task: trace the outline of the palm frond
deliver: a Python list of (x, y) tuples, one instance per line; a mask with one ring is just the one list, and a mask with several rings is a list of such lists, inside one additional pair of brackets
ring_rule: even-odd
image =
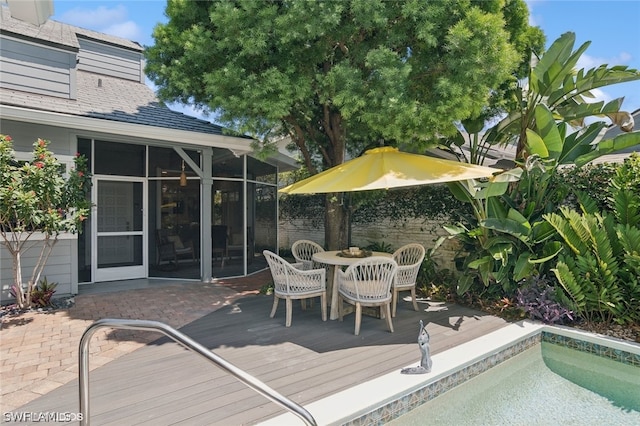
[(552, 271), (569, 297), (575, 305), (575, 308), (580, 311), (585, 307), (585, 295), (582, 287), (577, 281), (575, 276), (566, 263), (560, 261)]
[(627, 189), (622, 189), (614, 192), (612, 199), (614, 207), (614, 213), (619, 223), (624, 224), (628, 224), (632, 226), (640, 226), (640, 196)]
[(547, 221), (557, 232), (562, 238), (564, 242), (574, 253), (579, 255), (587, 251), (587, 247), (578, 233), (570, 225), (567, 219), (555, 213), (550, 213), (543, 216)]
[(577, 191), (576, 194), (580, 207), (583, 213), (588, 214), (594, 214), (600, 211), (600, 209), (596, 201), (585, 192), (581, 191)]

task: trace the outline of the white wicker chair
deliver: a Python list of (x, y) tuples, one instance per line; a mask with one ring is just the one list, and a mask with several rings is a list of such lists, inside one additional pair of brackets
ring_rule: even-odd
[(312, 260), (312, 255), (318, 252), (323, 252), (324, 250), (321, 246), (313, 241), (307, 240), (298, 240), (294, 242), (291, 249), (293, 257), (295, 258), (296, 262), (301, 262), (304, 270), (318, 269), (321, 265), (315, 264)]
[(344, 310), (343, 301), (355, 306), (355, 335), (359, 335), (362, 312), (362, 306), (379, 306), (381, 310), (381, 318), (385, 317), (390, 332), (394, 332), (391, 317), (390, 304), (392, 299), (391, 288), (397, 269), (397, 263), (391, 258), (378, 256), (374, 256), (357, 261), (350, 266), (344, 271), (338, 269), (339, 319), (343, 321)]
[(285, 299), (286, 303), (286, 327), (290, 327), (292, 315), (292, 299), (300, 299), (304, 307), (304, 299), (312, 298), (320, 296), (321, 300), (322, 319), (326, 322), (327, 314), (326, 285), (326, 273), (324, 268), (311, 270), (307, 270), (297, 269), (302, 265), (298, 264), (291, 264), (281, 257), (270, 251), (264, 249), (263, 253), (268, 262), (274, 283), (274, 302), (270, 316), (272, 318), (274, 317), (278, 306), (279, 299)]
[(398, 293), (402, 291), (411, 291), (412, 302), (415, 311), (419, 311), (416, 298), (416, 281), (420, 268), (425, 256), (425, 248), (420, 244), (416, 243), (412, 243), (401, 247), (393, 253), (393, 259), (398, 263), (398, 270), (393, 285), (392, 316), (396, 317), (396, 312), (398, 300)]

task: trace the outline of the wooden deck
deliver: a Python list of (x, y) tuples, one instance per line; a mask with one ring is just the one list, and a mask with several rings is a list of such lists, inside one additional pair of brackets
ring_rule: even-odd
[[(304, 311), (295, 302), (291, 328), (284, 327), (285, 306), (282, 301), (274, 319), (269, 318), (272, 296), (250, 295), (187, 325), (180, 330), (211, 349), (217, 354), (256, 377), (277, 391), (302, 405), (318, 400), (350, 387), (409, 365), (418, 365), (420, 356), (417, 341), (420, 319), (424, 321), (430, 334), (432, 355), (507, 325), (504, 320), (470, 309), (456, 305), (431, 306), (428, 311), (414, 312), (410, 302), (401, 302), (394, 323), (395, 333), (389, 333), (384, 320), (364, 316), (359, 337), (353, 334), (354, 322), (353, 314), (346, 316), (344, 322), (334, 321), (322, 322), (318, 303), (311, 309)], [(226, 425), (255, 424), (285, 411), (196, 354), (163, 337), (153, 343), (94, 370), (90, 373), (91, 421), (92, 425), (161, 425), (178, 424), (201, 425), (222, 424)], [(16, 410), (23, 412), (78, 412), (78, 382), (75, 380)], [(420, 304), (425, 310), (429, 304)]]

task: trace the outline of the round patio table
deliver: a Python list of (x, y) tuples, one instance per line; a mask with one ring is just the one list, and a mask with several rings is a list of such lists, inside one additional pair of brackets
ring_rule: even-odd
[[(343, 251), (341, 250), (330, 251), (318, 252), (312, 255), (312, 260), (316, 262), (328, 265), (333, 268), (333, 274), (329, 275), (328, 289), (331, 295), (330, 310), (330, 319), (333, 320), (338, 319), (339, 315), (338, 308), (338, 286), (334, 284), (337, 283), (337, 272), (339, 267), (347, 267), (355, 262), (363, 259), (363, 257), (348, 257), (337, 255)], [(392, 257), (392, 254), (384, 252), (374, 252), (366, 258), (377, 256), (386, 257)]]

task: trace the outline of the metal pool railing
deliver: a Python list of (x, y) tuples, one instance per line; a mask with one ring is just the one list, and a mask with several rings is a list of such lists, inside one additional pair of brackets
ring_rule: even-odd
[(102, 319), (95, 322), (86, 329), (80, 341), (79, 350), (79, 408), (82, 416), (80, 424), (86, 426), (90, 425), (89, 364), (89, 347), (90, 339), (97, 330), (101, 328), (132, 329), (136, 330), (157, 331), (167, 336), (188, 349), (197, 353), (227, 372), (252, 389), (301, 418), (307, 425), (316, 426), (316, 421), (308, 411), (298, 404), (282, 395), (251, 375), (225, 360), (201, 344), (175, 329), (163, 323), (156, 321), (121, 319)]

